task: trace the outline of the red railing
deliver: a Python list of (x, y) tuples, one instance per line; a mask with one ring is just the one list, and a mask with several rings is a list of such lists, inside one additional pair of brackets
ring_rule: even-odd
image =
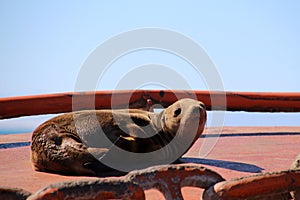
[(110, 109), (113, 96), (114, 106), (118, 108), (130, 107), (131, 108), (146, 108), (148, 99), (152, 100), (153, 104), (159, 104), (166, 107), (173, 103), (178, 99), (185, 98), (196, 98), (199, 100), (204, 102), (208, 110), (246, 111), (251, 112), (300, 112), (300, 93), (278, 93), (256, 92), (229, 92), (207, 91), (191, 91), (177, 90), (173, 91), (169, 90), (137, 90), (133, 91), (130, 90), (126, 91), (107, 91), (87, 92), (77, 93), (75, 92), (41, 95), (14, 97), (0, 98), (0, 119), (43, 114), (51, 114), (69, 112), (74, 110), (72, 103), (75, 98), (76, 102), (75, 110), (88, 109)]

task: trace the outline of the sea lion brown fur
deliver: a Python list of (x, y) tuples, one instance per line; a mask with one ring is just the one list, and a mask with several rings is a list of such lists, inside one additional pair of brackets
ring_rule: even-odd
[[(57, 116), (45, 122), (35, 129), (32, 136), (31, 145), (31, 160), (35, 170), (65, 174), (89, 175), (98, 176), (108, 171), (114, 170), (104, 164), (97, 159), (104, 156), (109, 152), (111, 147), (101, 140), (103, 137), (99, 139), (99, 132), (104, 132), (107, 138), (115, 145), (126, 151), (137, 153), (146, 153), (155, 151), (162, 148), (170, 143), (176, 137), (183, 142), (191, 137), (188, 148), (180, 152), (177, 159), (181, 157), (192, 145), (202, 133), (206, 122), (206, 113), (204, 104), (199, 101), (191, 99), (182, 99), (171, 105), (160, 113), (149, 112), (136, 109), (104, 110), (89, 110), (73, 112)], [(177, 142), (171, 149), (165, 151), (176, 151), (182, 145)], [(165, 155), (160, 156), (160, 160), (166, 158), (170, 152), (166, 152)]]

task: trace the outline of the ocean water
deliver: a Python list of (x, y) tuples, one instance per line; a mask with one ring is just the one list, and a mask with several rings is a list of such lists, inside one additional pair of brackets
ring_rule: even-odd
[(0, 135), (11, 134), (17, 134), (28, 133), (32, 133), (32, 131), (30, 130), (25, 130), (19, 129), (21, 130), (0, 130)]
[(9, 134), (17, 134), (28, 133), (32, 133), (33, 131), (34, 130), (22, 129), (17, 129), (13, 130), (0, 130), (0, 135)]
[(25, 133), (29, 133), (33, 132), (36, 127), (45, 121), (53, 117), (55, 115), (41, 115), (39, 116), (33, 116), (16, 118), (0, 120), (0, 134), (14, 134)]

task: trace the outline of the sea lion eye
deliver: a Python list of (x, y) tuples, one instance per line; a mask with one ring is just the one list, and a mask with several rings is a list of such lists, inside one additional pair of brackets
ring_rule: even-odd
[(178, 114), (179, 116), (181, 112), (181, 108), (177, 108), (174, 112), (174, 117), (178, 116)]

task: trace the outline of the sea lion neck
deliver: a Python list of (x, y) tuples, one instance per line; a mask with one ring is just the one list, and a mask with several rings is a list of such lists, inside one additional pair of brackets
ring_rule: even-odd
[[(166, 130), (164, 121), (163, 116), (165, 114), (163, 110), (162, 112), (158, 113), (153, 113), (149, 114), (149, 118), (150, 118), (152, 122), (157, 134), (149, 138), (152, 140), (159, 141), (160, 141), (161, 147), (163, 147), (168, 144), (172, 141), (176, 134), (170, 132)], [(155, 138), (157, 139), (154, 139)]]
[(165, 111), (163, 111), (159, 113), (150, 113), (148, 116), (151, 120), (153, 124), (153, 125), (157, 131), (158, 132), (159, 132), (163, 129), (164, 125), (162, 121), (163, 112)]

